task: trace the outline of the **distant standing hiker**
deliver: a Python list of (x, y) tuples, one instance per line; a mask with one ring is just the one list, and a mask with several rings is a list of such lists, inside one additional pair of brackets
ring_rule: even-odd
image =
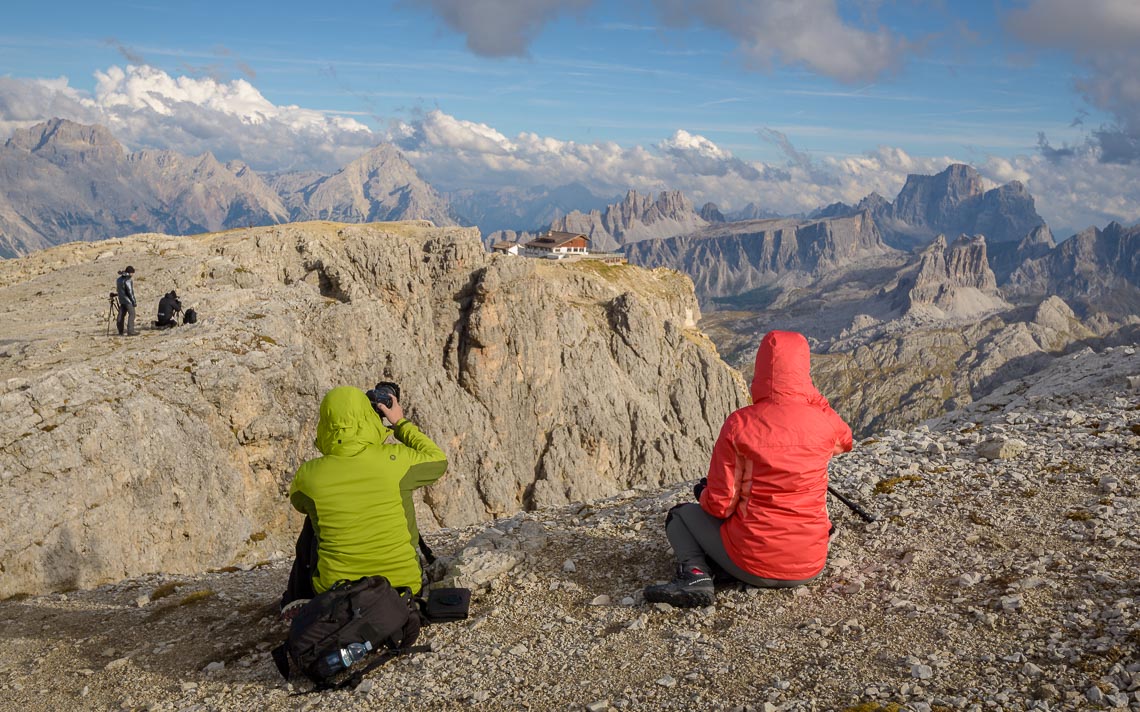
[(117, 320), (117, 329), (120, 336), (124, 335), (124, 320), (126, 320), (126, 334), (130, 336), (139, 335), (135, 328), (135, 313), (137, 302), (133, 286), (133, 277), (135, 270), (133, 266), (128, 266), (120, 273), (116, 282), (116, 286), (120, 309)]
[[(407, 587), (417, 594), (422, 587), (422, 573), (416, 549), (419, 538), (412, 498), (413, 490), (436, 482), (447, 469), (445, 453), (405, 417), (398, 399), (398, 386), (392, 391), (375, 401), (355, 387), (335, 387), (322, 400), (315, 444), (323, 456), (301, 464), (290, 487), (290, 500), (294, 508), (307, 515), (296, 549), (296, 557), (282, 604), (282, 616), (290, 620), (307, 600), (338, 582), (381, 574), (395, 587)], [(393, 433), (398, 443), (386, 444), (389, 435)], [(381, 416), (391, 422), (391, 430), (383, 424)]]
[(708, 606), (714, 602), (713, 567), (739, 581), (758, 587), (791, 587), (809, 582), (820, 574), (827, 559), (830, 525), (826, 504), (829, 458), (852, 449), (852, 431), (811, 383), (809, 344), (800, 333), (775, 331), (766, 334), (758, 350), (751, 390), (753, 404), (733, 412), (723, 425), (713, 451), (708, 475), (694, 490), (699, 502), (675, 506), (666, 517), (666, 534), (677, 560), (677, 577), (670, 583), (646, 587), (645, 600), (685, 607)]

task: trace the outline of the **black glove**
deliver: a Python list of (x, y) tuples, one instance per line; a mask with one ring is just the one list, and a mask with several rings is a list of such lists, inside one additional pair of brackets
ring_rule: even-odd
[(702, 477), (700, 481), (695, 485), (693, 491), (695, 499), (700, 500), (701, 494), (707, 486), (707, 477)]

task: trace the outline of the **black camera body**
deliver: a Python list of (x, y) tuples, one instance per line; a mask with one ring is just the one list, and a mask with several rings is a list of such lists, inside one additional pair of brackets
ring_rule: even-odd
[(382, 404), (387, 408), (391, 408), (393, 404), (393, 395), (398, 401), (400, 398), (400, 389), (399, 385), (393, 382), (382, 381), (376, 384), (374, 388), (365, 393), (375, 408), (377, 405)]

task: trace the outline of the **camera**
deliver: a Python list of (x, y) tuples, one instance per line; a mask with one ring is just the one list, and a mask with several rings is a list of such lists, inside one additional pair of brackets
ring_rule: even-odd
[(392, 400), (393, 396), (398, 400), (400, 397), (400, 387), (395, 382), (378, 382), (374, 388), (366, 392), (367, 396), (372, 403), (374, 407), (381, 404), (387, 408), (391, 408), (393, 404)]

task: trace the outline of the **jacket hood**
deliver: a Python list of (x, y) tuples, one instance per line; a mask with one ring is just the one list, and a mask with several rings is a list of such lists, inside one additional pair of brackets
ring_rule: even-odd
[(810, 349), (806, 338), (797, 332), (771, 331), (766, 334), (759, 347), (756, 358), (754, 376), (751, 386), (751, 392), (753, 403), (775, 396), (803, 400), (815, 404), (827, 405), (826, 401), (813, 384), (810, 373)]
[(349, 456), (356, 455), (368, 445), (378, 445), (384, 443), (391, 432), (383, 423), (380, 416), (376, 413), (364, 392), (353, 386), (336, 387), (328, 392), (321, 402), (315, 445), (323, 455)]

